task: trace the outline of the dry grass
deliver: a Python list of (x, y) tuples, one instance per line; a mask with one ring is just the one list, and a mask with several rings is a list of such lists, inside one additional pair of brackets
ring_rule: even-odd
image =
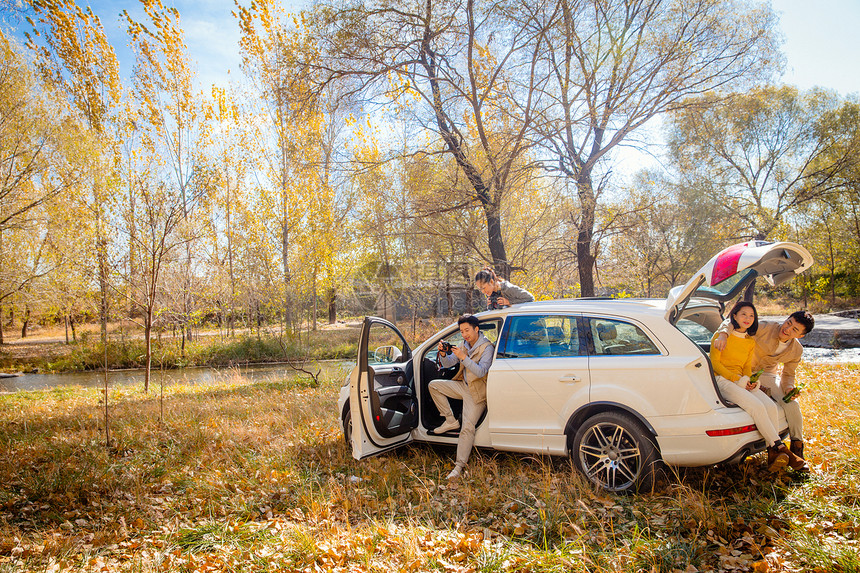
[(98, 390), (68, 389), (0, 396), (0, 571), (632, 571), (783, 570), (860, 571), (857, 442), (860, 437), (860, 379), (857, 366), (805, 366), (799, 372), (808, 389), (804, 405), (813, 473), (807, 478), (786, 474), (775, 479), (765, 473), (761, 457), (736, 467), (689, 469), (658, 491), (646, 495), (612, 496), (593, 491), (565, 460), (483, 452), (475, 455), (466, 479), (455, 485), (443, 481), (453, 459), (453, 450), (416, 446), (365, 461), (353, 461), (337, 425), (335, 402), (339, 380), (331, 379), (316, 388), (299, 379), (251, 385), (238, 376), (211, 386), (174, 386), (166, 389), (163, 423), (158, 398), (133, 387), (111, 389), (114, 447), (104, 448)]

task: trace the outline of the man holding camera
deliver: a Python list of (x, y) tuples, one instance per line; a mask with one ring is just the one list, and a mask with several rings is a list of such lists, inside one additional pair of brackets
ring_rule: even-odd
[[(454, 468), (448, 475), (448, 479), (459, 478), (469, 458), (474, 442), (476, 425), (486, 408), (486, 386), (487, 374), (493, 358), (494, 348), (492, 343), (480, 332), (478, 319), (472, 315), (464, 315), (457, 320), (464, 342), (455, 348), (443, 340), (439, 344), (439, 361), (442, 367), (450, 367), (460, 363), (460, 369), (453, 379), (437, 379), (430, 382), (429, 387), (430, 394), (438, 410), (445, 420), (433, 433), (442, 434), (460, 429), (457, 445), (456, 464)], [(462, 426), (453, 413), (448, 398), (460, 399), (463, 403), (462, 414)]]

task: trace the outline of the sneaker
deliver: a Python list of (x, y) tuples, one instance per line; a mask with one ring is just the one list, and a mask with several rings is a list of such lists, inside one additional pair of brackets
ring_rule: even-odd
[(789, 462), (789, 453), (787, 448), (784, 445), (779, 448), (775, 448), (773, 459), (768, 465), (768, 471), (774, 473), (779, 472), (784, 469)]
[(790, 442), (790, 449), (791, 453), (802, 459), (805, 459), (804, 452), (804, 444), (803, 440), (792, 439)]
[(450, 431), (459, 429), (460, 425), (459, 421), (455, 418), (448, 419), (442, 424), (433, 430), (433, 434), (443, 434)]
[(446, 479), (449, 480), (453, 480), (458, 479), (462, 476), (462, 471), (460, 467), (459, 466), (455, 466), (452, 471), (448, 474)]

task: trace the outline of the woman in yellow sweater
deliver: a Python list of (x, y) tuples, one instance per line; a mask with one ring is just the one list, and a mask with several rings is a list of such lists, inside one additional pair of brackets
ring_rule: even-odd
[(755, 342), (751, 337), (758, 331), (758, 314), (752, 303), (740, 300), (731, 310), (730, 317), (733, 329), (722, 352), (716, 348), (712, 339), (710, 355), (718, 386), (723, 396), (749, 413), (753, 418), (757, 428), (764, 438), (772, 454), (768, 470), (774, 472), (781, 470), (789, 463), (791, 454), (780, 438), (774, 422), (778, 420), (778, 407), (765, 393), (760, 390), (758, 382), (750, 382), (751, 367)]

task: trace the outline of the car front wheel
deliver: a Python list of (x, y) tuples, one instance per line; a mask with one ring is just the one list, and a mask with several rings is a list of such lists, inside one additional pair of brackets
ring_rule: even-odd
[(574, 437), (571, 445), (570, 454), (577, 469), (594, 484), (608, 491), (617, 492), (648, 490), (653, 486), (659, 460), (658, 454), (652, 437), (633, 416), (622, 412), (603, 412), (587, 419), (579, 428)]
[(347, 447), (351, 452), (352, 446), (352, 419), (350, 409), (348, 405), (344, 410), (342, 418), (344, 438)]

